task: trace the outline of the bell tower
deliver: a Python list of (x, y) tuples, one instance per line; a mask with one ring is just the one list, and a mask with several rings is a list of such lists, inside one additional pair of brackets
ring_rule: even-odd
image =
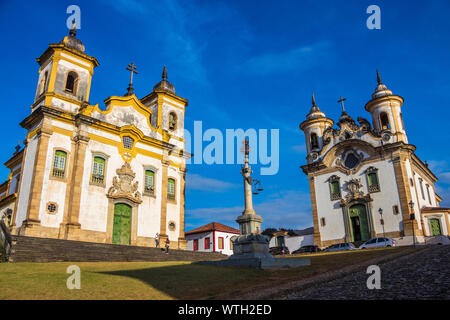
[(365, 106), (365, 110), (371, 113), (373, 126), (378, 133), (390, 131), (392, 135), (396, 136), (397, 140), (395, 141), (401, 141), (407, 144), (408, 142), (402, 116), (401, 109), (404, 100), (401, 96), (395, 95), (383, 84), (378, 69), (377, 71), (377, 80), (378, 84), (375, 91), (372, 95), (372, 99)]
[(305, 121), (300, 124), (300, 129), (304, 132), (306, 140), (306, 145), (308, 157), (308, 163), (315, 161), (311, 156), (313, 152), (321, 150), (323, 146), (323, 137), (324, 131), (329, 127), (333, 127), (334, 121), (326, 117), (324, 112), (322, 112), (316, 104), (314, 93), (312, 95), (312, 106), (307, 116)]
[(100, 64), (95, 58), (85, 54), (85, 48), (82, 42), (76, 38), (76, 26), (74, 22), (68, 36), (56, 44), (50, 44), (46, 51), (38, 58), (36, 59), (40, 66), (38, 83), (34, 103), (32, 106), (32, 112), (41, 105), (57, 107), (72, 112), (77, 112), (83, 103), (89, 100), (90, 87), (94, 68)]

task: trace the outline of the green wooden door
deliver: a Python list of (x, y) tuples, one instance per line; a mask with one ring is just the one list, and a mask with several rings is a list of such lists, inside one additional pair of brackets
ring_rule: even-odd
[(429, 220), (431, 231), (432, 236), (442, 235), (441, 234), (441, 230), (440, 223), (439, 219), (434, 218)]
[(115, 205), (114, 209), (114, 213), (113, 232), (112, 243), (117, 244), (123, 244), (130, 245), (131, 227), (131, 207), (126, 204), (120, 203)]
[(370, 237), (367, 214), (365, 206), (361, 204), (358, 204), (350, 207), (349, 212), (350, 222), (352, 234), (352, 241), (367, 241)]

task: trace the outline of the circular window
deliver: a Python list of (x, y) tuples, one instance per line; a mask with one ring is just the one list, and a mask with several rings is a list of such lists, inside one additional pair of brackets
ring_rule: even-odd
[(55, 203), (48, 203), (47, 208), (48, 213), (52, 214), (56, 213), (57, 209), (57, 204)]
[(171, 221), (168, 226), (170, 231), (175, 231), (176, 227), (176, 226), (175, 222)]

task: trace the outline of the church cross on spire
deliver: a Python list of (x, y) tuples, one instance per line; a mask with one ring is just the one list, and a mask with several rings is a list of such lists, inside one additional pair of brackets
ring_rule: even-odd
[(128, 64), (128, 68), (127, 66), (126, 70), (130, 71), (130, 82), (127, 90), (128, 90), (126, 94), (124, 95), (127, 96), (132, 95), (134, 91), (133, 84), (132, 86), (133, 78), (133, 74), (138, 74), (137, 70), (136, 72), (136, 67), (134, 64), (134, 62), (130, 63), (132, 64)]
[(340, 96), (340, 100), (339, 100), (336, 102), (341, 103), (341, 105), (343, 113), (345, 113), (344, 102), (344, 101), (347, 99), (342, 97), (342, 96)]

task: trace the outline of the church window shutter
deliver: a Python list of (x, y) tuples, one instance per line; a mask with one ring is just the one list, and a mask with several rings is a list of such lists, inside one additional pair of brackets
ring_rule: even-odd
[(169, 129), (173, 131), (174, 130), (176, 129), (177, 125), (177, 117), (175, 113), (174, 112), (170, 112), (172, 113), (169, 113)]
[(144, 193), (153, 195), (154, 193), (154, 172), (151, 170), (145, 170), (145, 179), (144, 184), (145, 188)]
[(123, 138), (123, 142), (124, 148), (128, 149), (132, 149), (134, 143), (134, 139), (128, 136), (124, 136)]
[(330, 182), (331, 200), (337, 200), (341, 198), (340, 185), (340, 181), (339, 177), (334, 175), (335, 176), (330, 177), (329, 182)]
[(63, 151), (59, 150), (58, 149), (55, 153), (53, 168), (53, 176), (63, 178), (65, 175), (65, 170), (67, 157), (67, 153)]
[(218, 240), (218, 249), (224, 249), (224, 239), (223, 237), (219, 237)]
[(167, 195), (168, 199), (173, 200), (175, 199), (175, 180), (171, 178), (169, 178), (168, 181), (168, 186)]
[(369, 167), (366, 172), (367, 174), (368, 188), (370, 193), (375, 192), (379, 192), (380, 190), (380, 186), (377, 173), (378, 169), (373, 167)]
[(100, 184), (103, 184), (104, 180), (105, 164), (105, 159), (101, 157), (98, 156), (94, 157), (92, 176), (92, 182)]

